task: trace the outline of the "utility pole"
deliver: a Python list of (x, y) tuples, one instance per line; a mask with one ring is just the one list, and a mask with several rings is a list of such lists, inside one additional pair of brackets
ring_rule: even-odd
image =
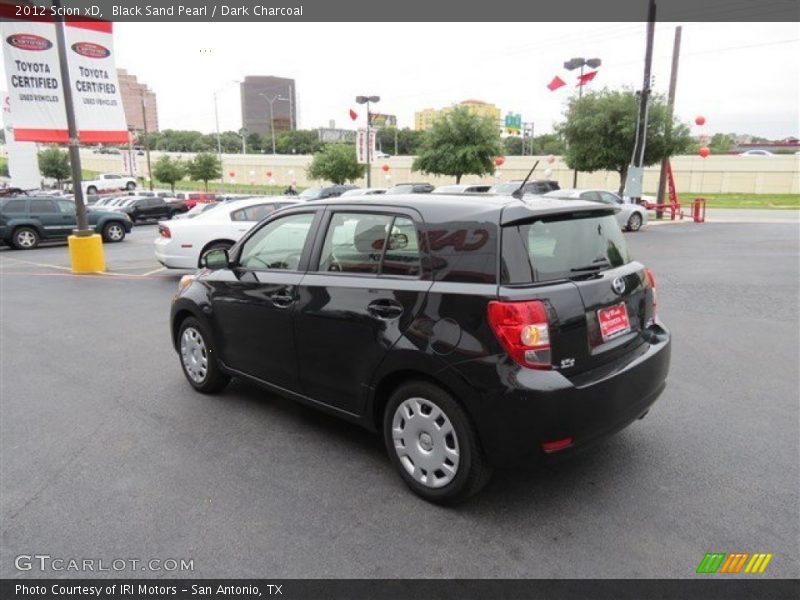
[(128, 133), (128, 155), (129, 177), (135, 177), (134, 166), (134, 154), (132, 141), (133, 139), (133, 128), (129, 126)]
[[(55, 27), (59, 58), (60, 73), (62, 81), (68, 131), (68, 150), (70, 159), (73, 191), (76, 210), (77, 229), (72, 232), (76, 237), (87, 237), (95, 233), (88, 228), (86, 209), (83, 196), (79, 136), (77, 128), (67, 56), (65, 36), (65, 26), (64, 17), (59, 17)], [(53, 6), (57, 14), (61, 14), (61, 0), (53, 0)]]
[(144, 140), (145, 149), (147, 166), (147, 170), (149, 182), (149, 188), (151, 192), (153, 189), (153, 180), (151, 166), (149, 139), (147, 122), (146, 107), (146, 101), (144, 96), (144, 92), (141, 93), (141, 103), (143, 120)]
[[(667, 126), (665, 134), (667, 146), (670, 146), (672, 122), (675, 98), (678, 73), (682, 30), (682, 26), (677, 26), (675, 31), (668, 98), (667, 112), (668, 116)], [(657, 195), (657, 204), (663, 204), (666, 184), (667, 173), (667, 169), (670, 158), (668, 155), (663, 158), (661, 163), (659, 183)], [(660, 219), (664, 211), (658, 209), (655, 216)]]
[[(582, 97), (582, 91), (585, 84), (584, 79), (584, 69), (586, 65), (596, 70), (602, 63), (601, 59), (597, 58), (587, 59), (583, 57), (577, 57), (563, 63), (565, 68), (571, 71), (577, 68), (580, 68), (580, 74), (578, 86), (578, 92), (579, 104)], [(577, 188), (578, 171), (576, 167), (573, 171), (573, 188)]]
[(626, 184), (626, 194), (637, 204), (641, 200), (643, 167), (646, 139), (648, 116), (648, 102), (651, 89), (651, 74), (652, 58), (656, 13), (656, 0), (649, 0), (647, 34), (645, 57), (643, 85), (640, 95), (640, 102), (633, 155), (628, 177)]

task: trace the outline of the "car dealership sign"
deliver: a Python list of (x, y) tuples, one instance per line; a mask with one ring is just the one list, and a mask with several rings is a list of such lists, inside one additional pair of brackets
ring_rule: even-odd
[[(41, 17), (34, 20), (12, 19), (3, 11), (0, 27), (11, 111), (14, 116), (14, 136), (17, 141), (68, 143), (67, 121), (56, 40), (55, 22), (50, 18)], [(128, 134), (114, 60), (112, 36), (112, 22), (67, 20), (65, 29), (69, 71), (76, 118), (81, 143), (128, 143)]]

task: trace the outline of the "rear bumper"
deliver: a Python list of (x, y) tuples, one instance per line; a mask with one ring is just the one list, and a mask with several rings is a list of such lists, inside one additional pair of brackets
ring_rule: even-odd
[[(557, 371), (539, 371), (523, 369), (503, 374), (502, 379), (508, 383), (505, 389), (483, 394), (466, 402), (489, 460), (497, 466), (509, 466), (539, 461), (571, 454), (589, 447), (622, 429), (646, 413), (665, 388), (670, 361), (670, 335), (665, 329), (659, 328), (652, 333), (651, 342), (642, 344), (632, 355), (569, 379)], [(572, 438), (572, 445), (547, 455), (542, 448), (542, 443)], [(507, 363), (496, 365), (499, 370), (508, 369)]]
[(165, 267), (179, 269), (197, 269), (197, 258), (192, 254), (186, 254), (190, 249), (182, 249), (179, 244), (173, 240), (159, 237), (154, 242), (156, 260)]

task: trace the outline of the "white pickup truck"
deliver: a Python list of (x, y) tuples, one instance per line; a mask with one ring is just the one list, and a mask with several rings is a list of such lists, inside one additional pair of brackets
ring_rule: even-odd
[(85, 194), (96, 194), (124, 190), (131, 191), (136, 189), (137, 185), (136, 179), (131, 177), (126, 177), (115, 174), (101, 174), (95, 179), (82, 182), (82, 189)]

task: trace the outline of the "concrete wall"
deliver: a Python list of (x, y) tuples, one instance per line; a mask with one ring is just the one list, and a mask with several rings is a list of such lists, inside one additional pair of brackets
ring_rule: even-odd
[[(772, 157), (743, 157), (736, 154), (703, 159), (698, 156), (681, 156), (673, 158), (672, 165), (678, 191), (696, 194), (707, 193), (800, 194), (800, 155), (779, 155)], [(267, 173), (271, 173), (276, 184), (287, 185), (295, 178), (299, 187), (318, 183), (306, 179), (306, 167), (311, 163), (311, 156), (277, 155), (234, 155), (223, 155), (225, 182), (268, 184), (270, 178)], [(545, 157), (508, 157), (494, 176), (481, 178), (465, 176), (463, 183), (505, 181), (523, 178), (537, 158), (541, 161), (533, 177), (543, 178), (544, 170), (549, 167), (553, 170), (552, 178), (557, 180), (562, 187), (572, 187), (572, 172), (560, 158), (548, 166)], [(453, 177), (435, 177), (411, 172), (412, 157), (401, 156), (377, 161), (372, 167), (372, 185), (378, 187), (413, 181), (429, 181), (435, 185), (453, 183)], [(88, 150), (82, 152), (83, 168), (104, 172), (121, 172), (123, 162), (119, 156), (94, 154)], [(579, 173), (577, 186), (603, 188), (615, 190), (619, 187), (619, 176), (614, 172)], [(646, 170), (643, 189), (653, 193), (657, 188), (659, 169), (657, 165)], [(138, 157), (140, 167), (144, 173), (145, 157)], [(162, 153), (153, 152), (150, 159), (154, 163)], [(187, 153), (180, 155), (185, 159), (192, 158), (192, 154)], [(382, 171), (383, 165), (389, 165), (389, 172)], [(363, 179), (356, 184), (365, 185)]]

